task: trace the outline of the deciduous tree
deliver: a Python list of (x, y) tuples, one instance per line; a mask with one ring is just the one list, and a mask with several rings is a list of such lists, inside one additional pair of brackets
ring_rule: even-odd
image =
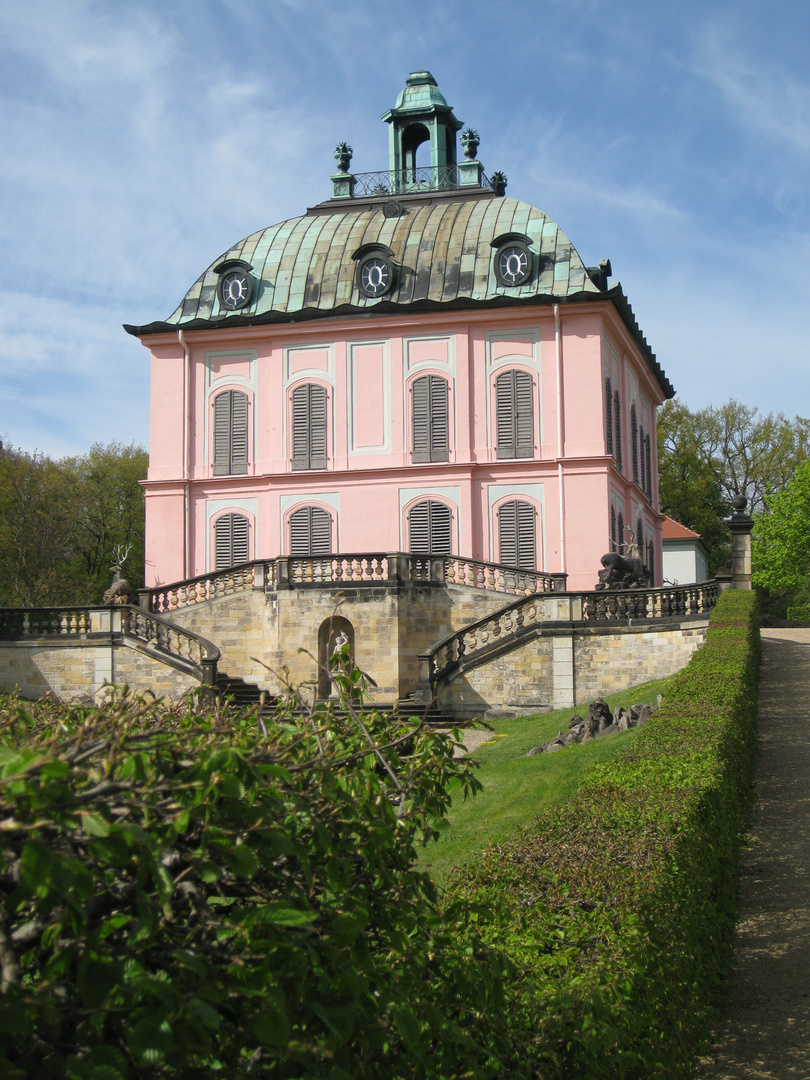
[(767, 589), (776, 602), (807, 597), (810, 586), (810, 462), (806, 461), (799, 464), (792, 480), (781, 490), (770, 496), (770, 511), (756, 516), (753, 550), (753, 582)]

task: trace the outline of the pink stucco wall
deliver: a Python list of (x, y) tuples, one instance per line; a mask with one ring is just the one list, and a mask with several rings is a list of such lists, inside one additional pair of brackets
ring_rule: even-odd
[[(146, 585), (153, 586), (204, 573), (213, 568), (213, 528), (218, 515), (234, 510), (249, 517), (251, 558), (269, 558), (289, 552), (287, 518), (298, 505), (321, 505), (333, 516), (333, 548), (345, 552), (407, 550), (407, 509), (412, 502), (429, 495), (452, 506), (455, 552), (468, 557), (498, 562), (496, 506), (510, 495), (531, 501), (538, 509), (537, 567), (550, 572), (567, 570), (570, 589), (593, 588), (601, 555), (610, 547), (610, 502), (634, 528), (639, 511), (654, 541), (660, 581), (660, 520), (655, 487), (651, 503), (630, 478), (630, 400), (634, 398), (652, 426), (653, 472), (656, 476), (654, 410), (663, 397), (614, 307), (609, 302), (560, 307), (561, 387), (553, 307), (353, 318), (220, 330), (153, 335), (144, 342), (152, 351), (152, 402), (149, 476), (147, 482)], [(494, 448), (494, 379), (507, 366), (532, 375), (535, 401), (533, 459), (497, 460)], [(411, 463), (410, 384), (426, 372), (443, 376), (449, 383), (450, 453), (447, 463)], [(326, 471), (293, 472), (290, 458), (291, 394), (304, 381), (322, 384), (328, 392), (328, 459)], [(249, 398), (248, 475), (212, 476), (213, 399), (225, 389), (241, 389)], [(604, 384), (608, 372), (623, 400), (623, 472), (606, 453)], [(562, 401), (562, 455), (558, 454), (558, 403)], [(184, 380), (188, 379), (188, 432), (184, 417)], [(560, 477), (564, 488), (564, 528), (560, 516)], [(191, 516), (185, 525), (185, 499)]]

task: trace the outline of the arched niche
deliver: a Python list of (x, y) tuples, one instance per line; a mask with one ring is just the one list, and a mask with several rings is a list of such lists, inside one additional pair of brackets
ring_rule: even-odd
[(343, 637), (347, 640), (349, 648), (349, 658), (350, 664), (354, 664), (355, 652), (355, 638), (354, 629), (349, 620), (342, 616), (334, 615), (324, 620), (319, 629), (318, 636), (318, 697), (323, 699), (328, 698), (332, 695), (332, 685), (328, 675), (329, 667), (329, 662), (335, 651), (344, 644)]

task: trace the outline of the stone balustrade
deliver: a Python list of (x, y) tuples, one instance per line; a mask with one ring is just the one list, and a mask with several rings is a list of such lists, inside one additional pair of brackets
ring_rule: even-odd
[(483, 561), (454, 557), (418, 555), (397, 552), (383, 553), (336, 554), (318, 557), (281, 557), (268, 561), (257, 561), (165, 586), (140, 591), (140, 604), (143, 609), (159, 614), (252, 589), (261, 589), (267, 592), (281, 589), (337, 586), (400, 585), (408, 582), (419, 583), (453, 584), (511, 595), (523, 596), (536, 593), (562, 592), (565, 587), (566, 575), (521, 570)]
[(576, 594), (553, 593), (549, 595), (537, 594), (527, 596), (445, 638), (419, 657), (419, 681), (417, 694), (423, 697), (432, 696), (438, 684), (462, 667), (469, 667), (481, 662), (507, 641), (516, 642), (544, 623), (589, 626), (638, 624), (680, 620), (707, 615), (717, 601), (720, 589), (716, 580), (695, 585), (624, 591), (604, 591)]
[(215, 684), (220, 653), (218, 648), (205, 638), (158, 615), (129, 605), (99, 608), (83, 607), (19, 608), (0, 608), (0, 639), (11, 641), (42, 640), (67, 644), (72, 641), (83, 641), (92, 645), (105, 641), (114, 642), (124, 637), (134, 639), (158, 658), (186, 670), (206, 686)]
[(41, 607), (39, 608), (0, 608), (0, 638), (11, 639), (34, 638), (49, 636), (75, 636), (89, 633), (91, 628), (89, 607)]
[(167, 619), (134, 607), (113, 609), (113, 615), (121, 611), (121, 632), (135, 639), (155, 653), (164, 654), (170, 662), (185, 662), (203, 685), (216, 685), (218, 661), (221, 653), (214, 644), (198, 634), (172, 623)]
[(262, 561), (249, 563), (204, 575), (169, 585), (140, 590), (139, 599), (141, 608), (159, 614), (255, 588), (272, 588), (275, 563)]

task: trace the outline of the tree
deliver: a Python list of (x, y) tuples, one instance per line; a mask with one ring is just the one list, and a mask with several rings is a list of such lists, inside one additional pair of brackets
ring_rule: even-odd
[(59, 466), (40, 454), (29, 454), (5, 446), (0, 453), (0, 601), (6, 605), (32, 606), (90, 600), (89, 592), (75, 576), (75, 569), (71, 564), (74, 549), (75, 511), (73, 487)]
[(705, 454), (706, 433), (700, 418), (676, 399), (665, 404), (658, 416), (659, 495), (661, 510), (682, 524), (700, 534), (710, 550), (709, 574), (713, 575), (730, 556), (730, 539), (725, 520), (730, 512), (730, 502), (724, 497), (723, 489), (714, 464)]
[(789, 482), (797, 465), (810, 456), (810, 421), (799, 417), (789, 420), (781, 413), (760, 414), (757, 408), (746, 406), (733, 399), (718, 408), (712, 406), (693, 412), (675, 398), (663, 406), (658, 418), (659, 462), (659, 491), (662, 511), (701, 534), (711, 549), (710, 571), (714, 573), (729, 555), (729, 540), (725, 521), (731, 513), (731, 501), (738, 493), (747, 496), (751, 513), (761, 513), (768, 509), (770, 499)]
[(143, 583), (144, 511), (140, 480), (145, 477), (149, 458), (143, 448), (113, 443), (106, 447), (95, 443), (87, 455), (54, 462), (40, 453), (29, 454), (9, 446), (0, 446), (0, 604), (21, 606), (99, 603), (110, 581), (113, 550), (119, 543), (130, 548), (124, 573), (135, 589)]
[(794, 478), (781, 490), (769, 496), (770, 513), (760, 513), (755, 519), (752, 559), (754, 583), (767, 589), (777, 603), (792, 599), (806, 599), (810, 582), (810, 461), (804, 461), (797, 466)]
[(114, 442), (106, 446), (95, 442), (87, 455), (63, 460), (61, 464), (69, 473), (76, 486), (77, 509), (75, 547), (84, 573), (92, 586), (92, 599), (98, 603), (109, 584), (114, 549), (120, 545), (129, 550), (123, 573), (135, 590), (144, 584), (144, 539), (145, 521), (143, 493), (139, 481), (145, 478), (148, 465), (148, 455), (144, 449), (133, 444), (126, 446)]

